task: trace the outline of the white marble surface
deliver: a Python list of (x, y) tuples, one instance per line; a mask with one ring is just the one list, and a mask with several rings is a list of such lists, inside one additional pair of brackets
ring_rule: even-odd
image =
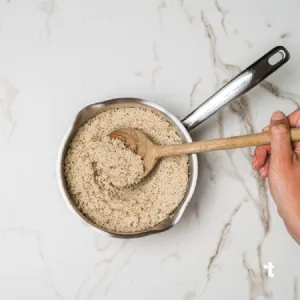
[[(180, 223), (172, 230), (150, 237), (134, 240), (111, 239), (92, 232), (77, 220), (66, 207), (60, 195), (56, 180), (55, 167), (58, 148), (64, 133), (79, 109), (91, 103), (119, 96), (141, 97), (161, 104), (181, 118), (212, 94), (217, 88), (274, 46), (282, 44), (291, 52), (291, 60), (267, 80), (269, 84), (256, 88), (243, 100), (235, 103), (210, 119), (192, 134), (195, 139), (214, 138), (260, 131), (267, 123), (272, 112), (279, 109), (289, 114), (300, 104), (300, 2), (296, 0), (206, 0), (202, 1), (190, 0), (0, 0), (0, 299), (11, 300), (19, 299), (108, 300), (126, 299), (165, 300), (223, 299), (238, 300), (249, 299), (300, 300), (300, 248), (288, 235), (272, 201), (266, 183), (260, 180), (251, 169), (251, 149), (205, 154), (200, 157), (200, 176), (196, 193)], [(273, 279), (268, 277), (262, 266), (271, 261), (275, 266)]]

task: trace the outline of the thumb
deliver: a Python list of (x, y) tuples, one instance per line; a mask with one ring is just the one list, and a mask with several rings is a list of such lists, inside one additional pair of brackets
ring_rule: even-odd
[(287, 117), (281, 112), (276, 112), (272, 116), (270, 125), (271, 147), (271, 165), (277, 166), (277, 167), (290, 165), (292, 161), (293, 150), (292, 148), (289, 123)]

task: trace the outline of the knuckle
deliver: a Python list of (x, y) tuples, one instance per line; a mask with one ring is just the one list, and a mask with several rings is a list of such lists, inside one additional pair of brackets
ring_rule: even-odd
[(287, 126), (284, 124), (278, 124), (274, 126), (272, 126), (271, 130), (272, 134), (281, 135), (285, 135), (289, 134), (289, 132)]
[(277, 207), (277, 211), (279, 216), (282, 218), (283, 218), (283, 213), (281, 208), (279, 207)]

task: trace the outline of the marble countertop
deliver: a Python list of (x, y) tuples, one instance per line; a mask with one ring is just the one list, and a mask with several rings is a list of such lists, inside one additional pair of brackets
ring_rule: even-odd
[[(101, 299), (190, 300), (198, 299), (263, 300), (300, 300), (300, 248), (287, 233), (269, 193), (267, 182), (260, 180), (251, 167), (253, 149), (225, 151), (199, 155), (200, 175), (196, 192), (180, 223), (169, 231), (148, 237), (132, 240), (113, 239), (97, 234), (79, 222), (67, 208), (59, 192), (55, 170), (58, 149), (63, 136), (75, 115), (82, 107), (95, 102), (116, 97), (129, 96), (138, 97), (159, 103), (181, 119), (206, 99), (227, 81), (275, 46), (283, 45), (291, 52), (291, 58), (289, 62), (243, 98), (222, 110), (192, 133), (195, 140), (258, 132), (267, 124), (273, 111), (278, 110), (290, 113), (300, 105), (300, 2), (295, 0), (255, 0), (249, 1), (227, 0), (126, 0), (26, 0), (0, 0), (0, 281), (0, 299), (87, 300)], [(274, 277), (270, 277), (264, 267), (270, 262), (274, 265)]]

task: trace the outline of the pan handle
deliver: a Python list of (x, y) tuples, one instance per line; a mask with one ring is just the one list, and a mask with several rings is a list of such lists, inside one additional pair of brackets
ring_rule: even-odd
[(208, 99), (190, 114), (182, 120), (183, 125), (190, 131), (203, 122), (230, 102), (246, 93), (288, 61), (290, 58), (289, 52), (282, 46), (277, 46), (270, 51), (243, 71)]

